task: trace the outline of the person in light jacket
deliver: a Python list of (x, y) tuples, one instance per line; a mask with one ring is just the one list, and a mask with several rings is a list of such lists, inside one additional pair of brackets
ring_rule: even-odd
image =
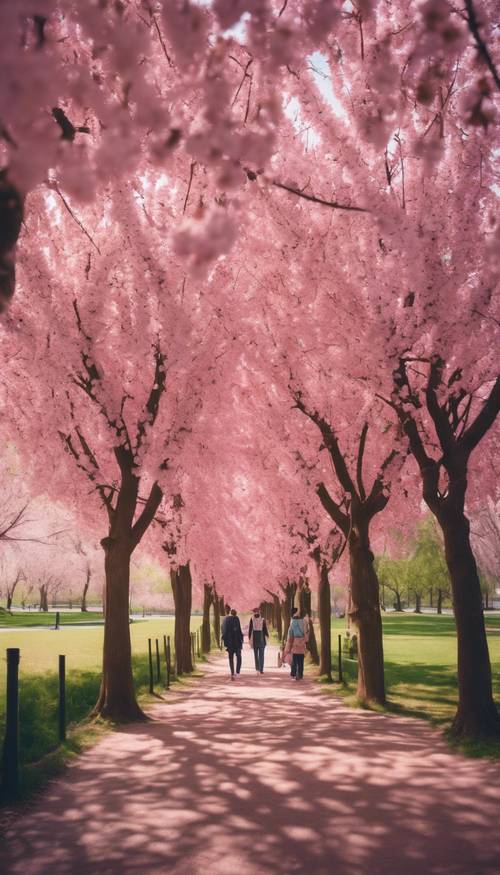
[(249, 624), (249, 637), (250, 645), (254, 648), (255, 668), (257, 673), (263, 674), (264, 670), (264, 662), (265, 648), (269, 634), (265, 618), (263, 618), (258, 608), (255, 608)]
[(292, 655), (291, 677), (297, 681), (303, 679), (305, 653), (306, 653), (309, 634), (309, 623), (307, 617), (300, 617), (297, 610), (294, 609), (292, 618), (288, 632), (285, 648), (285, 652)]

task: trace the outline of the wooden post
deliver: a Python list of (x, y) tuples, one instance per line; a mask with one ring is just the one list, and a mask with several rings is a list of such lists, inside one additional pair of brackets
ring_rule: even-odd
[(170, 646), (170, 636), (167, 643), (167, 637), (165, 634), (163, 637), (163, 648), (165, 655), (165, 689), (168, 690), (170, 683), (170, 652), (169, 654)]
[(58, 611), (56, 611), (55, 625), (55, 629), (58, 630), (60, 626), (60, 612)]
[(65, 741), (66, 737), (66, 707), (65, 684), (65, 655), (59, 655), (59, 694), (58, 711), (59, 733), (59, 740), (61, 743)]
[(340, 633), (338, 636), (338, 656), (339, 678), (339, 683), (343, 683), (342, 660), (342, 637)]
[(160, 683), (161, 676), (160, 671), (160, 657), (159, 646), (158, 637), (156, 640), (156, 660), (157, 678), (157, 683)]
[(169, 688), (172, 674), (172, 668), (171, 647), (170, 636), (167, 636), (167, 685)]
[(197, 648), (197, 652), (198, 658), (201, 658), (201, 635), (200, 630), (197, 630), (196, 635)]
[(148, 645), (149, 667), (149, 691), (151, 695), (154, 691), (153, 667), (152, 654), (152, 647), (151, 640), (152, 639), (148, 638)]
[(195, 661), (195, 633), (191, 633), (191, 644), (192, 656), (193, 664)]
[(5, 732), (3, 751), (2, 773), (3, 777), (2, 782), (3, 788), (8, 796), (15, 796), (19, 788), (19, 682), (18, 678), (19, 670), (20, 652), (19, 648), (8, 648), (6, 652), (7, 656), (7, 678), (6, 701)]

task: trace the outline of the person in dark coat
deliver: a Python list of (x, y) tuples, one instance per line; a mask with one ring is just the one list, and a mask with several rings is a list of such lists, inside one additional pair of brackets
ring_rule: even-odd
[(255, 666), (257, 673), (263, 674), (264, 668), (264, 658), (265, 648), (269, 634), (265, 618), (261, 614), (259, 609), (254, 609), (252, 617), (249, 626), (249, 641), (254, 650)]
[[(244, 638), (240, 622), (235, 609), (232, 609), (229, 615), (225, 617), (223, 624), (222, 635), (222, 639), (225, 647), (228, 653), (229, 663), (231, 674), (231, 680), (234, 680), (240, 673), (242, 661), (241, 652), (243, 644)], [(234, 659), (236, 654), (236, 672), (235, 674)]]

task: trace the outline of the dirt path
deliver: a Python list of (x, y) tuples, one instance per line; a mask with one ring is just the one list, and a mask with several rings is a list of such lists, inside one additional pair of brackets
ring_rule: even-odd
[[(144, 873), (180, 875), (256, 875), (263, 873), (326, 875), (478, 875), (500, 873), (500, 765), (454, 756), (425, 722), (351, 710), (321, 692), (312, 681), (293, 682), (284, 670), (272, 668), (261, 677), (254, 673), (247, 650), (241, 679), (231, 684), (222, 658), (213, 661), (205, 677), (154, 708), (155, 722), (111, 734), (85, 754), (9, 832), (0, 849), (0, 868), (6, 873), (58, 875)], [(267, 648), (268, 662), (276, 666), (276, 650)]]

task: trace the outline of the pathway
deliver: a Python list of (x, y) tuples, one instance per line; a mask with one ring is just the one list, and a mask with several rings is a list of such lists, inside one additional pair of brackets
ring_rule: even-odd
[[(261, 677), (252, 670), (247, 649), (242, 677), (231, 684), (222, 657), (213, 658), (205, 676), (153, 708), (154, 722), (111, 733), (86, 753), (10, 829), (0, 849), (0, 869), (10, 875), (77, 875), (97, 872), (101, 875), (164, 875), (271, 875), (369, 875), (498, 875), (500, 868), (500, 765), (454, 755), (425, 722), (351, 709), (320, 691), (313, 681), (292, 682), (285, 669), (272, 668)], [(267, 648), (268, 663), (276, 664), (276, 648)]]

